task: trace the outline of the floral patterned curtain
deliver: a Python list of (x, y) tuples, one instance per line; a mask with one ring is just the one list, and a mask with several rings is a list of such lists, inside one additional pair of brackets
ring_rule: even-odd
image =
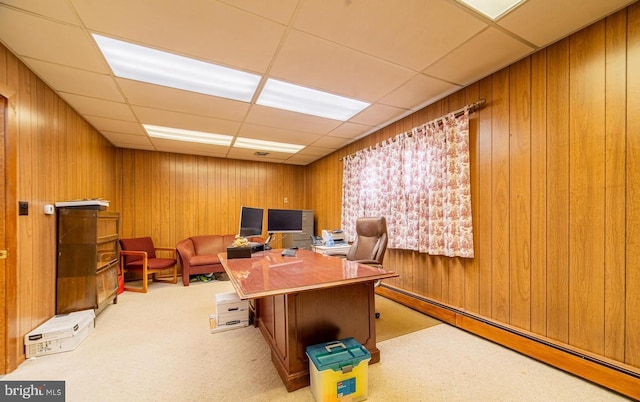
[(383, 142), (378, 146), (360, 151), (344, 159), (342, 211), (342, 228), (351, 240), (355, 237), (355, 222), (358, 217), (369, 216), (386, 216), (389, 238), (388, 247), (417, 251), (434, 255), (456, 256), (470, 258), (474, 257), (470, 190), (468, 109), (464, 114), (458, 118), (451, 114), (442, 119), (427, 123)]

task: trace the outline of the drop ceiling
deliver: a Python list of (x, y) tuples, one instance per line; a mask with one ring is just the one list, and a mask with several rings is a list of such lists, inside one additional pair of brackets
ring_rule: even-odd
[[(634, 2), (627, 0), (527, 0), (494, 21), (454, 0), (108, 0), (0, 0), (0, 41), (116, 147), (306, 165), (500, 69)], [(251, 102), (236, 101), (115, 77), (91, 35), (97, 34), (260, 75), (261, 83)], [(345, 122), (257, 105), (255, 101), (263, 84), (271, 78), (371, 103), (369, 107)], [(257, 157), (255, 150), (151, 138), (141, 124), (154, 125), (301, 145), (305, 148), (294, 154), (273, 152)]]

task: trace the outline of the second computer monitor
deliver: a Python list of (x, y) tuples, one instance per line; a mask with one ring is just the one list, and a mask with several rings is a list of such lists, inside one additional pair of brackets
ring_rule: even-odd
[(278, 209), (268, 209), (267, 214), (267, 229), (268, 233), (303, 233), (302, 224), (302, 210)]

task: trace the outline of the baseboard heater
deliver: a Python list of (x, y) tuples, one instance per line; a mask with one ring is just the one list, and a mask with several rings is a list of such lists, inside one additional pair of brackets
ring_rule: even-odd
[[(640, 381), (640, 373), (625, 368), (590, 355), (581, 353), (578, 351), (546, 340), (540, 337), (521, 332), (516, 329), (482, 317), (424, 297), (404, 290), (387, 285), (383, 283), (378, 289), (382, 290), (383, 295), (387, 292), (400, 294), (418, 301), (452, 313), (458, 316), (462, 316), (491, 327), (545, 346), (573, 356), (585, 361), (599, 365), (631, 377)], [(536, 358), (529, 353), (526, 353), (515, 348), (510, 348), (531, 357)], [(612, 388), (626, 395), (626, 392)], [(636, 399), (639, 395), (633, 395)], [(500, 344), (499, 340), (495, 342)], [(595, 382), (593, 379), (588, 379)], [(610, 388), (610, 386), (604, 385)], [(580, 375), (575, 373), (572, 374)], [(483, 335), (475, 334), (481, 336)]]

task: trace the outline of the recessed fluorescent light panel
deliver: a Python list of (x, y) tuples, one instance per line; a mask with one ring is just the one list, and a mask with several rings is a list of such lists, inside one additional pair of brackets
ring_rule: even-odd
[(267, 151), (287, 153), (297, 153), (306, 146), (300, 145), (277, 142), (260, 140), (239, 137), (235, 140), (234, 147), (240, 148), (251, 149), (262, 151)]
[(501, 16), (525, 0), (460, 0), (460, 1), (485, 15), (494, 20)]
[(94, 38), (115, 75), (120, 77), (199, 93), (247, 102), (251, 101), (261, 77), (260, 76), (173, 54), (94, 34)]
[(256, 102), (257, 104), (336, 120), (345, 121), (363, 110), (371, 104), (364, 102), (304, 87), (272, 79), (268, 79)]
[(229, 146), (233, 138), (232, 136), (210, 133), (186, 130), (152, 125), (144, 124), (143, 125), (149, 136), (156, 138), (199, 143), (223, 146)]

